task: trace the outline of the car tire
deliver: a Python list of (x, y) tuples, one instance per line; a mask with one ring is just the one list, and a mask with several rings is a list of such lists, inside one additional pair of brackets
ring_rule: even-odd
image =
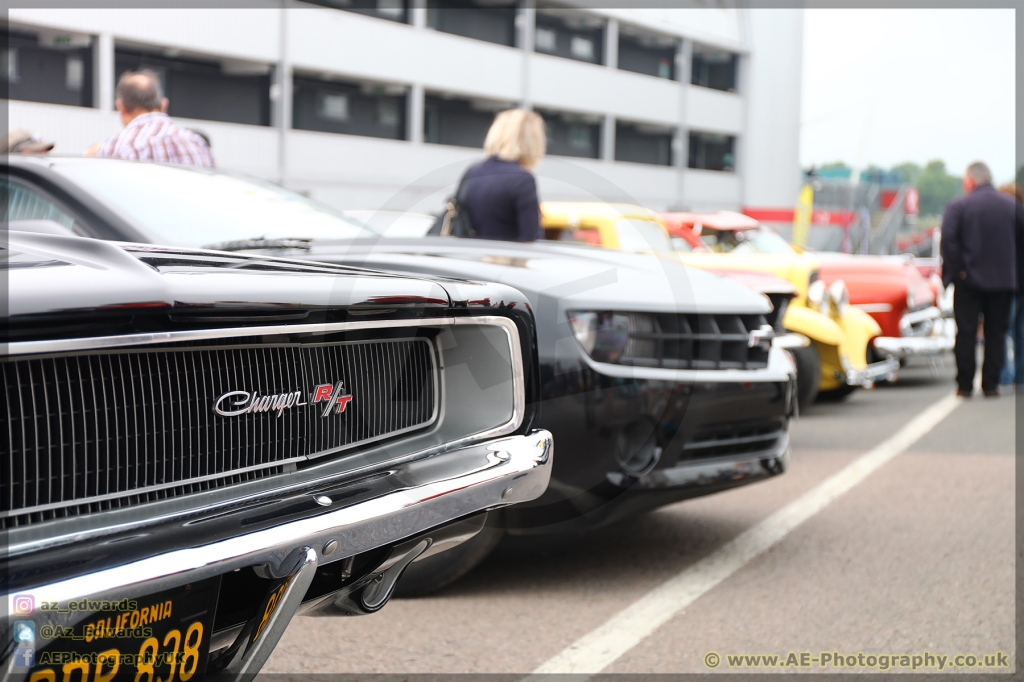
[(812, 341), (810, 345), (792, 350), (796, 367), (797, 379), (797, 402), (801, 413), (808, 409), (818, 396), (821, 377), (821, 361), (816, 346)]
[(493, 550), (505, 534), (504, 529), (486, 525), (475, 536), (453, 548), (409, 565), (395, 587), (394, 596), (400, 598), (415, 598), (435, 592), (453, 583), (464, 576), (481, 563)]

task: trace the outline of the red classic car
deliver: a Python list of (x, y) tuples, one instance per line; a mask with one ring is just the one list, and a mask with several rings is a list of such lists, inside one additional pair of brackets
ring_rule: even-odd
[(952, 349), (955, 335), (954, 321), (944, 314), (940, 302), (942, 291), (941, 281), (931, 275), (926, 279), (911, 257), (904, 256), (876, 256), (818, 253), (822, 260), (820, 278), (828, 285), (841, 279), (848, 289), (851, 303), (871, 315), (882, 328), (883, 335), (874, 340), (874, 351), (879, 357), (892, 356), (902, 360), (915, 355), (935, 355)]
[[(955, 325), (942, 302), (943, 287), (934, 263), (919, 258), (917, 263), (908, 256), (870, 256), (815, 252), (821, 263), (818, 275), (827, 287), (840, 280), (844, 282), (849, 293), (849, 302), (873, 317), (882, 329), (882, 335), (873, 339), (869, 352), (875, 356), (868, 361), (877, 361), (891, 356), (902, 360), (915, 355), (935, 355), (952, 349), (955, 335)], [(741, 214), (723, 211), (718, 213), (696, 214), (673, 214), (670, 229), (676, 250), (691, 251), (709, 250), (700, 235), (710, 229), (720, 240), (722, 232), (737, 232), (759, 228), (757, 219)]]
[(678, 251), (708, 251), (712, 250), (699, 238), (704, 227), (714, 231), (734, 231), (754, 229), (761, 227), (759, 221), (743, 214), (726, 211), (721, 211), (713, 213), (692, 213), (678, 212), (662, 214), (658, 216), (664, 221), (673, 240), (673, 244)]

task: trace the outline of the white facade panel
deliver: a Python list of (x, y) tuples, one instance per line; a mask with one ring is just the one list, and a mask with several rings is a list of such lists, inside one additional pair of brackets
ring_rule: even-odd
[(538, 179), (538, 190), (543, 200), (605, 201), (640, 204), (656, 210), (663, 210), (674, 203), (679, 179), (679, 169), (632, 163), (609, 163), (601, 161), (560, 157), (547, 157), (535, 172)]
[(734, 7), (699, 8), (631, 7), (632, 8), (595, 9), (594, 12), (618, 19), (622, 22), (649, 29), (654, 31), (696, 40), (702, 43), (736, 51), (744, 51), (746, 47), (740, 11)]
[(764, 9), (751, 12), (752, 52), (745, 65), (748, 71), (744, 79), (747, 108), (747, 131), (741, 147), (744, 183), (743, 202), (745, 206), (762, 208), (791, 207), (795, 205), (800, 185), (799, 161), (803, 12), (795, 9)]
[(287, 139), (287, 185), (327, 204), (345, 209), (383, 209), (437, 213), (469, 164), (483, 158), (480, 150), (464, 148), (307, 131), (289, 131)]
[(683, 204), (690, 210), (698, 212), (720, 210), (736, 210), (740, 207), (736, 199), (740, 196), (740, 182), (737, 174), (688, 169), (684, 173), (684, 187)]
[(402, 84), (421, 84), (428, 89), (517, 102), (522, 98), (523, 54), (521, 50), (380, 19), (332, 9), (310, 7), (292, 11), (288, 20), (288, 57), (294, 68)]
[(82, 155), (92, 145), (106, 140), (119, 132), (122, 126), (117, 112), (79, 107), (12, 100), (0, 100), (6, 106), (9, 129), (26, 128), (55, 143), (54, 154), (67, 155)]
[(743, 100), (738, 94), (725, 92), (703, 87), (687, 85), (686, 107), (686, 123), (688, 128), (706, 132), (738, 135), (742, 133), (743, 125)]
[(242, 10), (221, 8), (183, 9), (144, 9), (130, 8), (82, 9), (70, 8), (54, 9), (10, 8), (7, 13), (11, 22), (91, 34), (109, 33), (118, 39), (160, 48), (168, 48), (191, 51), (201, 54), (275, 63), (278, 59), (280, 9), (250, 9)]
[(677, 82), (547, 55), (533, 54), (530, 68), (530, 100), (533, 105), (572, 111), (608, 114), (627, 120), (662, 124), (676, 126), (680, 119), (680, 83)]
[(294, 185), (323, 182), (332, 183), (361, 183), (393, 186), (397, 191), (405, 187), (425, 184), (437, 188), (452, 183), (471, 160), (482, 156), (482, 151), (466, 148), (427, 144), (418, 144), (397, 140), (385, 140), (360, 136), (293, 130), (287, 135), (287, 176)]

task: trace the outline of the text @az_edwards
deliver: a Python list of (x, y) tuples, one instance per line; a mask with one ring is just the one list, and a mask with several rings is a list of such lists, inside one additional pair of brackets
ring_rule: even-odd
[(817, 653), (802, 651), (780, 655), (770, 654), (727, 654), (723, 657), (716, 652), (708, 652), (703, 658), (706, 668), (717, 670), (724, 662), (727, 668), (735, 669), (746, 668), (776, 669), (785, 668), (799, 669), (814, 668), (846, 669), (853, 668), (871, 668), (883, 671), (897, 669), (919, 670), (932, 669), (938, 670), (951, 669), (1004, 669), (1010, 666), (1009, 655), (1002, 652), (978, 655), (970, 654), (934, 654), (927, 651), (919, 654), (882, 654), (858, 652), (854, 654), (847, 654), (837, 651), (824, 651)]

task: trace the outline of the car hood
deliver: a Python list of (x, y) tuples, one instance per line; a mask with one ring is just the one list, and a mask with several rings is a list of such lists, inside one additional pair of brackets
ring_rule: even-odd
[(901, 256), (885, 256), (834, 254), (818, 254), (821, 261), (820, 277), (827, 285), (839, 279), (845, 281), (852, 304), (867, 304), (879, 302), (902, 301), (909, 294), (914, 307), (934, 305), (935, 294), (927, 279), (922, 276), (911, 260)]
[(344, 240), (314, 243), (305, 258), (333, 263), (499, 282), (518, 289), (536, 306), (544, 299), (557, 299), (561, 308), (660, 312), (729, 313), (764, 314), (772, 309), (767, 298), (732, 280), (650, 255), (626, 253), (584, 246), (428, 237), (419, 239)]
[(29, 233), (10, 232), (3, 266), (7, 271), (10, 287), (8, 317), (13, 318), (29, 315), (168, 309), (227, 313), (259, 310), (280, 315), (292, 310), (309, 312), (318, 309), (448, 309), (451, 301), (447, 291), (437, 280), (292, 260), (111, 242), (76, 237)]
[(659, 255), (696, 267), (713, 271), (721, 269), (736, 270), (774, 274), (788, 281), (803, 295), (808, 285), (810, 273), (817, 271), (820, 266), (820, 261), (814, 254), (802, 253), (794, 253), (790, 255), (718, 253), (710, 252), (671, 253)]
[(732, 279), (756, 291), (767, 294), (781, 294), (794, 295), (798, 292), (790, 282), (772, 273), (751, 270), (733, 269), (726, 267), (708, 267), (705, 271)]

